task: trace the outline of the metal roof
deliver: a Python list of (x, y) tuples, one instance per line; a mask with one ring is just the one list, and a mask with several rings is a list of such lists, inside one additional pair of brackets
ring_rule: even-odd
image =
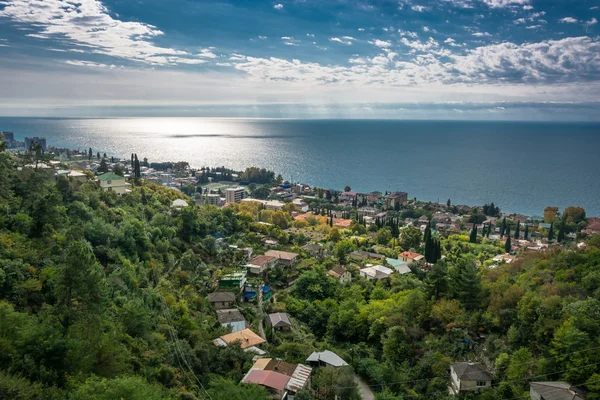
[(585, 398), (573, 388), (572, 385), (566, 382), (531, 382), (530, 385), (533, 390), (542, 396), (544, 400), (582, 400)]
[(257, 384), (281, 391), (283, 391), (286, 387), (291, 378), (285, 375), (274, 371), (270, 371), (257, 369), (251, 369), (244, 377), (242, 380), (243, 383), (252, 383)]
[(328, 350), (321, 352), (314, 352), (307, 358), (306, 362), (322, 362), (336, 367), (347, 366), (348, 364), (336, 354)]
[(312, 368), (302, 364), (298, 364), (294, 372), (293, 373), (291, 378), (286, 386), (286, 389), (292, 392), (296, 392), (304, 388), (307, 384), (310, 378), (312, 372)]

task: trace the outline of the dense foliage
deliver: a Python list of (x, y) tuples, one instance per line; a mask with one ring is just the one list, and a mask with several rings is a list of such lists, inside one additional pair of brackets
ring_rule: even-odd
[[(152, 184), (140, 184), (124, 197), (100, 190), (94, 182), (79, 183), (28, 168), (18, 168), (16, 159), (0, 151), (0, 398), (23, 399), (269, 399), (264, 387), (238, 384), (252, 364), (251, 355), (237, 346), (215, 347), (211, 340), (228, 331), (220, 325), (206, 298), (221, 275), (243, 263), (242, 256), (228, 245), (251, 246), (257, 254), (264, 250), (264, 237), (277, 239), (281, 248), (301, 253), (301, 261), (291, 269), (273, 268), (266, 279), (280, 288), (276, 298), (265, 305), (267, 311), (287, 311), (295, 322), (295, 330), (287, 335), (268, 332), (268, 354), (293, 362), (303, 362), (313, 350), (332, 349), (351, 364), (351, 369), (318, 368), (312, 378), (312, 390), (300, 391), (298, 399), (358, 398), (354, 372), (364, 378), (379, 399), (447, 399), (449, 363), (468, 360), (483, 363), (494, 375), (493, 387), (479, 394), (461, 394), (463, 398), (502, 399), (527, 399), (529, 381), (564, 380), (589, 391), (588, 399), (600, 399), (600, 250), (596, 239), (585, 249), (522, 254), (517, 261), (488, 269), (492, 256), (503, 252), (504, 244), (468, 234), (443, 237), (428, 230), (424, 244), (419, 228), (367, 227), (355, 222), (348, 230), (329, 226), (333, 218), (315, 214), (301, 224), (291, 218), (293, 207), (277, 212), (246, 204), (221, 209), (211, 206), (171, 209), (171, 202), (183, 194)], [(352, 250), (375, 250), (395, 258), (403, 249), (430, 253), (436, 263), (426, 269), (413, 266), (413, 273), (375, 282), (359, 277), (350, 256)], [(321, 240), (328, 255), (317, 260), (298, 247), (308, 241), (306, 234)], [(342, 262), (353, 274), (352, 282), (344, 285), (327, 274), (327, 269)], [(257, 323), (255, 308), (240, 308), (250, 323)], [(576, 224), (584, 215), (575, 208), (565, 218)], [(261, 180), (262, 171), (249, 171)]]

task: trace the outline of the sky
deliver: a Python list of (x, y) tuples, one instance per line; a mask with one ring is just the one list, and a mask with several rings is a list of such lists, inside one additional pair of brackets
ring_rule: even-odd
[(232, 117), (466, 119), (600, 121), (600, 0), (233, 0), (0, 0), (0, 116), (203, 116)]

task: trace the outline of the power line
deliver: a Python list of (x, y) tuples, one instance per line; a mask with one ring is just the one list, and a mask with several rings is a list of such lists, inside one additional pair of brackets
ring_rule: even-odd
[(175, 333), (175, 329), (172, 324), (171, 316), (170, 311), (161, 296), (162, 302), (163, 312), (167, 320), (167, 324), (169, 325), (171, 337), (175, 347), (176, 353), (180, 354), (182, 359), (184, 363), (192, 374), (202, 389), (206, 394), (208, 398), (212, 400), (212, 398), (189, 364), (187, 360), (183, 354), (183, 350), (179, 346), (178, 342), (177, 342)]

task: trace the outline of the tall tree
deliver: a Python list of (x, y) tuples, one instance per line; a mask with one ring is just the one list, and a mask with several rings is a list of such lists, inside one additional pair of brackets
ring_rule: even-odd
[(505, 252), (507, 253), (511, 253), (512, 250), (511, 237), (510, 235), (507, 235), (505, 243)]
[(525, 225), (524, 238), (526, 240), (528, 240), (529, 234), (529, 229), (528, 224)]
[(506, 217), (504, 217), (502, 221), (501, 227), (500, 230), (500, 235), (503, 236), (504, 236), (505, 233), (507, 228)]
[(80, 240), (72, 240), (64, 252), (63, 262), (57, 268), (54, 287), (56, 299), (64, 334), (67, 335), (70, 327), (79, 315), (87, 312), (92, 313), (102, 307), (102, 301), (104, 294), (104, 273), (94, 254), (91, 246), (88, 242)]
[(563, 217), (557, 238), (557, 240), (559, 243), (564, 241), (565, 237), (565, 231), (567, 218), (563, 216)]
[(92, 149), (90, 146), (88, 153), (88, 160), (92, 161), (91, 160), (93, 155)]
[(463, 306), (468, 310), (472, 310), (475, 309), (481, 305), (482, 285), (481, 279), (474, 261), (462, 257), (457, 260), (456, 264), (451, 271), (451, 286), (453, 297), (460, 301)]
[(476, 224), (473, 224), (473, 226), (470, 235), (470, 243), (477, 243), (477, 229)]
[(514, 238), (518, 240), (520, 237), (520, 221), (518, 221), (516, 227), (515, 231)]
[(552, 222), (549, 229), (548, 234), (548, 240), (550, 241), (554, 240), (554, 227), (553, 222)]

